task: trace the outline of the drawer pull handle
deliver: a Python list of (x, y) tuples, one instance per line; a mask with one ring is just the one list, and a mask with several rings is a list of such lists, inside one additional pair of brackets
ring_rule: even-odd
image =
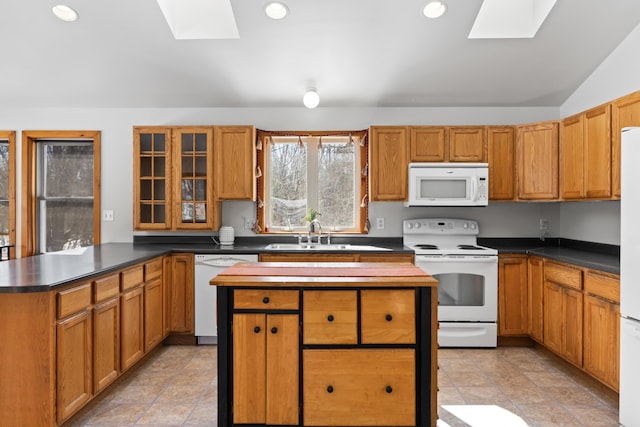
[(393, 390), (391, 386), (386, 386), (385, 390), (388, 394), (392, 393)]
[(255, 333), (259, 333), (260, 332), (260, 328), (261, 327), (258, 326), (254, 327), (254, 331)]
[(264, 297), (263, 300), (262, 300), (264, 304), (268, 304), (269, 302), (269, 297)]
[(272, 327), (271, 329), (271, 333), (274, 334), (276, 334), (278, 330), (277, 327)]
[(385, 317), (385, 318), (387, 321), (391, 321), (393, 318), (391, 314), (387, 314)]
[(327, 388), (327, 392), (329, 393), (333, 393), (334, 390), (332, 386), (330, 384)]
[(330, 323), (331, 322), (334, 320), (334, 316), (332, 315), (328, 315), (327, 319)]

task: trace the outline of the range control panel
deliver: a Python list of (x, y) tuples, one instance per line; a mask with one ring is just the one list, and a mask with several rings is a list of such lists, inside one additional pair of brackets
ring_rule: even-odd
[(477, 235), (479, 231), (477, 221), (464, 219), (438, 218), (429, 218), (425, 219), (412, 219), (403, 221), (403, 234), (434, 235)]

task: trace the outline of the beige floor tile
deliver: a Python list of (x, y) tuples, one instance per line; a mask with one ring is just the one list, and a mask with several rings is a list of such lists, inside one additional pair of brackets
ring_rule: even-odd
[(217, 404), (200, 404), (196, 405), (186, 422), (185, 425), (216, 426), (217, 424)]
[(207, 385), (211, 383), (217, 378), (217, 370), (184, 370), (177, 373), (172, 380), (172, 385)]
[(530, 387), (500, 387), (503, 393), (508, 396), (512, 403), (518, 405), (552, 404), (553, 400), (540, 388), (533, 385)]
[(608, 408), (601, 406), (596, 407), (588, 406), (584, 406), (566, 405), (565, 408), (570, 412), (587, 427), (619, 427), (618, 418), (618, 413), (613, 411)]
[(487, 375), (491, 380), (494, 384), (502, 388), (507, 387), (532, 387), (535, 385), (528, 377), (521, 373), (517, 371), (513, 370), (500, 370)]
[(437, 382), (438, 387), (451, 387), (454, 385), (453, 384), (448, 375), (442, 370), (438, 370), (438, 384)]
[(150, 407), (138, 421), (135, 425), (182, 425), (190, 415), (195, 405), (189, 404), (164, 404), (156, 403)]
[(164, 387), (163, 385), (126, 385), (128, 386), (116, 388), (112, 394), (112, 402), (117, 403), (152, 403), (162, 391)]
[(177, 385), (169, 384), (157, 397), (156, 403), (197, 403), (200, 399), (206, 387), (205, 385), (200, 385), (196, 384), (192, 385)]
[(507, 404), (512, 404), (508, 397), (498, 387), (457, 387), (467, 404), (480, 405), (492, 404), (501, 406)]
[(534, 383), (540, 387), (573, 387), (577, 384), (566, 375), (559, 372), (547, 371), (541, 372), (522, 372)]
[(480, 371), (476, 370), (467, 372), (459, 371), (448, 372), (447, 374), (454, 386), (459, 387), (490, 387), (494, 386), (490, 378)]
[(174, 371), (155, 371), (145, 369), (141, 369), (132, 376), (128, 382), (129, 385), (144, 386), (164, 386), (168, 384), (177, 373)]
[(518, 407), (527, 419), (531, 421), (535, 427), (583, 427), (582, 423), (568, 411), (559, 405), (554, 405), (544, 404), (542, 405), (519, 405)]
[(456, 387), (441, 387), (438, 392), (438, 405), (444, 404), (453, 405), (461, 405), (466, 403), (462, 395)]
[(480, 370), (475, 364), (466, 359), (442, 359), (438, 361), (439, 368), (448, 373), (451, 372), (467, 372), (474, 371), (476, 372)]
[(598, 406), (602, 406), (602, 402), (595, 397), (594, 395), (580, 387), (577, 386), (573, 387), (546, 387), (542, 389), (551, 398), (563, 405), (569, 405)]
[(184, 370), (193, 370), (195, 369), (200, 370), (206, 370), (217, 369), (217, 361), (209, 356), (209, 357), (198, 355), (192, 359), (185, 365)]
[(107, 425), (111, 426), (118, 425), (134, 425), (138, 420), (151, 405), (145, 404), (123, 404), (110, 402), (100, 408), (97, 409), (93, 415), (87, 422), (88, 425)]
[(218, 388), (217, 384), (212, 384), (208, 386), (207, 386), (204, 391), (200, 398), (199, 403), (213, 403), (217, 404), (218, 398)]

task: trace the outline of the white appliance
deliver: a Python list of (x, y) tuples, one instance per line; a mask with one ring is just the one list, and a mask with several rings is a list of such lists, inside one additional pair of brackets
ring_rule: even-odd
[(405, 220), (403, 224), (403, 243), (415, 251), (415, 264), (438, 280), (438, 319), (439, 323), (438, 340), (440, 347), (497, 347), (497, 313), (498, 263), (497, 250), (477, 245), (478, 223), (472, 220), (441, 218)]
[(405, 206), (488, 206), (488, 195), (489, 188), (488, 181), (488, 163), (409, 163), (408, 184), (409, 196)]
[(217, 307), (216, 286), (209, 285), (210, 280), (227, 268), (239, 262), (258, 262), (258, 255), (252, 254), (195, 254), (195, 304), (194, 308), (195, 322), (195, 334), (199, 344), (217, 344)]
[(640, 394), (640, 370), (637, 365), (640, 358), (640, 231), (639, 223), (640, 215), (640, 192), (637, 187), (640, 180), (640, 128), (625, 128), (622, 132), (621, 163), (621, 221), (620, 298), (621, 321), (620, 334), (620, 373), (619, 422), (626, 427), (633, 427), (640, 426), (640, 406), (637, 399)]

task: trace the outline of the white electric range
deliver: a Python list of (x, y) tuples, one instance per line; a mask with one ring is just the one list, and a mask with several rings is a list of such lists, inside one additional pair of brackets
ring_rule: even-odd
[(438, 342), (440, 347), (497, 347), (497, 313), (498, 261), (497, 250), (477, 245), (478, 223), (473, 220), (445, 218), (408, 219), (403, 222), (403, 243), (415, 251), (415, 264), (438, 280), (438, 319), (439, 323)]

